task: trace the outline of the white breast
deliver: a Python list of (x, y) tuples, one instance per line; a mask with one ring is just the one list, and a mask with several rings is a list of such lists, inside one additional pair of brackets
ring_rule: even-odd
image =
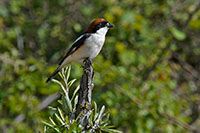
[(105, 27), (100, 29), (95, 33), (94, 33), (87, 39), (85, 43), (86, 43), (87, 47), (87, 53), (89, 58), (92, 59), (96, 57), (99, 53), (100, 52), (105, 41), (105, 36), (108, 30), (108, 29), (109, 28)]

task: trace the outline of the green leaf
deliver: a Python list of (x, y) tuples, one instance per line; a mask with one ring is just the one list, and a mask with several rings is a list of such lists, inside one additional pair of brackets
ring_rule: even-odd
[(80, 85), (78, 85), (74, 91), (72, 96), (71, 100), (72, 102), (75, 97), (77, 93), (80, 88)]
[(43, 121), (42, 122), (42, 123), (49, 127), (55, 128), (53, 127), (55, 126), (47, 122)]
[(57, 80), (53, 79), (52, 81), (60, 85), (64, 93), (64, 102), (68, 103), (66, 104), (68, 107), (70, 112), (72, 112), (72, 105), (70, 100), (69, 97), (68, 93), (65, 88), (62, 84), (62, 83)]
[(74, 100), (74, 106), (73, 110), (75, 111), (76, 110), (76, 106), (78, 102), (78, 96), (76, 96)]
[(50, 120), (53, 125), (57, 125), (56, 124), (52, 118), (50, 116), (49, 118)]
[(72, 104), (70, 100), (68, 95), (67, 95), (63, 97), (65, 98), (64, 99), (67, 104), (66, 104), (68, 107), (70, 112), (72, 112)]
[(75, 79), (71, 80), (68, 84), (69, 89), (70, 88), (76, 80), (77, 79)]
[[(61, 78), (63, 79), (62, 73), (60, 72), (58, 73)], [(61, 72), (63, 70), (62, 68)]]
[(103, 131), (110, 133), (122, 133), (122, 131), (120, 131), (113, 129), (100, 129)]
[(98, 116), (97, 111), (97, 105), (95, 101), (93, 102), (94, 104), (94, 122), (96, 120)]
[(70, 112), (69, 108), (67, 108), (67, 105), (65, 101), (64, 96), (61, 97), (63, 105), (62, 108), (63, 106), (63, 111), (66, 115), (67, 112)]
[(80, 112), (75, 121), (78, 121), (79, 118), (83, 112)]
[(107, 122), (109, 121), (110, 113), (107, 113), (107, 115), (104, 121)]
[(64, 115), (61, 109), (58, 107), (58, 111), (60, 116), (63, 122), (64, 121), (65, 121)]
[(71, 69), (71, 65), (70, 65), (65, 69), (67, 70), (67, 74), (66, 81), (68, 81), (70, 76)]
[(103, 105), (98, 116), (98, 121), (100, 121), (102, 119), (104, 111), (105, 111), (105, 106)]
[(78, 130), (78, 125), (76, 121), (73, 121), (71, 125), (70, 126), (69, 133), (74, 131)]
[(104, 129), (110, 129), (116, 127), (112, 125), (107, 126), (101, 127)]
[(63, 104), (61, 100), (57, 100), (57, 101), (60, 105), (64, 105)]
[(47, 122), (43, 121), (42, 122), (42, 123), (49, 127), (53, 129), (57, 132), (60, 133), (59, 129), (58, 129), (53, 125)]
[(58, 114), (54, 113), (56, 114), (54, 114), (59, 122), (63, 125), (65, 125), (65, 124), (62, 119), (62, 118), (59, 117)]
[(65, 95), (68, 96), (68, 93), (65, 88), (62, 84), (62, 83), (55, 79), (52, 79), (52, 81), (60, 85)]
[(173, 35), (176, 39), (181, 41), (185, 39), (186, 38), (186, 34), (182, 31), (175, 28), (175, 27), (171, 27), (173, 28), (170, 28), (170, 30)]
[(70, 118), (68, 117), (71, 117), (66, 115), (65, 118), (65, 122), (68, 127), (69, 127), (70, 123)]
[(56, 111), (57, 109), (51, 106), (49, 106), (47, 107), (53, 111)]
[(92, 128), (93, 126), (93, 118), (94, 116), (93, 111), (92, 111), (89, 117), (89, 123)]
[(44, 126), (44, 133), (47, 133), (47, 126)]

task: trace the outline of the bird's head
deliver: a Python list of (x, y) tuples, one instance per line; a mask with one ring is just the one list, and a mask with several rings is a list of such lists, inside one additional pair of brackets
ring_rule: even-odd
[(102, 18), (97, 18), (99, 19), (96, 19), (93, 21), (92, 22), (88, 28), (87, 32), (89, 33), (93, 33), (106, 34), (109, 29), (113, 27), (114, 27), (114, 25), (109, 23), (108, 21)]

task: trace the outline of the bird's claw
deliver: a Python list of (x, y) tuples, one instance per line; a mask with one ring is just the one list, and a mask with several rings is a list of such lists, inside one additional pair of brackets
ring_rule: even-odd
[(82, 67), (84, 71), (89, 72), (90, 70), (91, 69), (84, 67), (86, 66), (81, 66), (81, 69)]

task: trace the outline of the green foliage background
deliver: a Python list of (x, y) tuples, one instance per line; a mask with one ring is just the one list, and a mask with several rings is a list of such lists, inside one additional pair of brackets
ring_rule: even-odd
[[(42, 131), (43, 125), (40, 120), (47, 120), (49, 115), (53, 112), (47, 109), (39, 111), (38, 107), (41, 101), (50, 94), (56, 93), (60, 90), (59, 86), (53, 83), (48, 84), (44, 83), (48, 75), (55, 69), (58, 62), (64, 55), (75, 39), (85, 31), (88, 25), (93, 19), (101, 17), (106, 19), (111, 23), (115, 24), (115, 28), (109, 31), (105, 44), (100, 55), (95, 58), (93, 64), (95, 71), (95, 87), (93, 93), (93, 99), (97, 102), (98, 106), (106, 105), (106, 107), (111, 114), (111, 122), (118, 129), (124, 132), (130, 133), (134, 132), (139, 133), (158, 132), (179, 133), (199, 131), (200, 123), (199, 119), (200, 93), (199, 89), (200, 85), (200, 31), (200, 1), (196, 0), (169, 0), (165, 1), (155, 0), (92, 0), (94, 1), (84, 0), (77, 1), (69, 0), (1, 0), (0, 3), (0, 132), (31, 132)], [(80, 65), (74, 63), (72, 66), (71, 78), (80, 79), (82, 72)], [(25, 116), (23, 120), (16, 119), (21, 113)], [(57, 105), (56, 101), (50, 105)], [(72, 88), (76, 88), (77, 83)]]

